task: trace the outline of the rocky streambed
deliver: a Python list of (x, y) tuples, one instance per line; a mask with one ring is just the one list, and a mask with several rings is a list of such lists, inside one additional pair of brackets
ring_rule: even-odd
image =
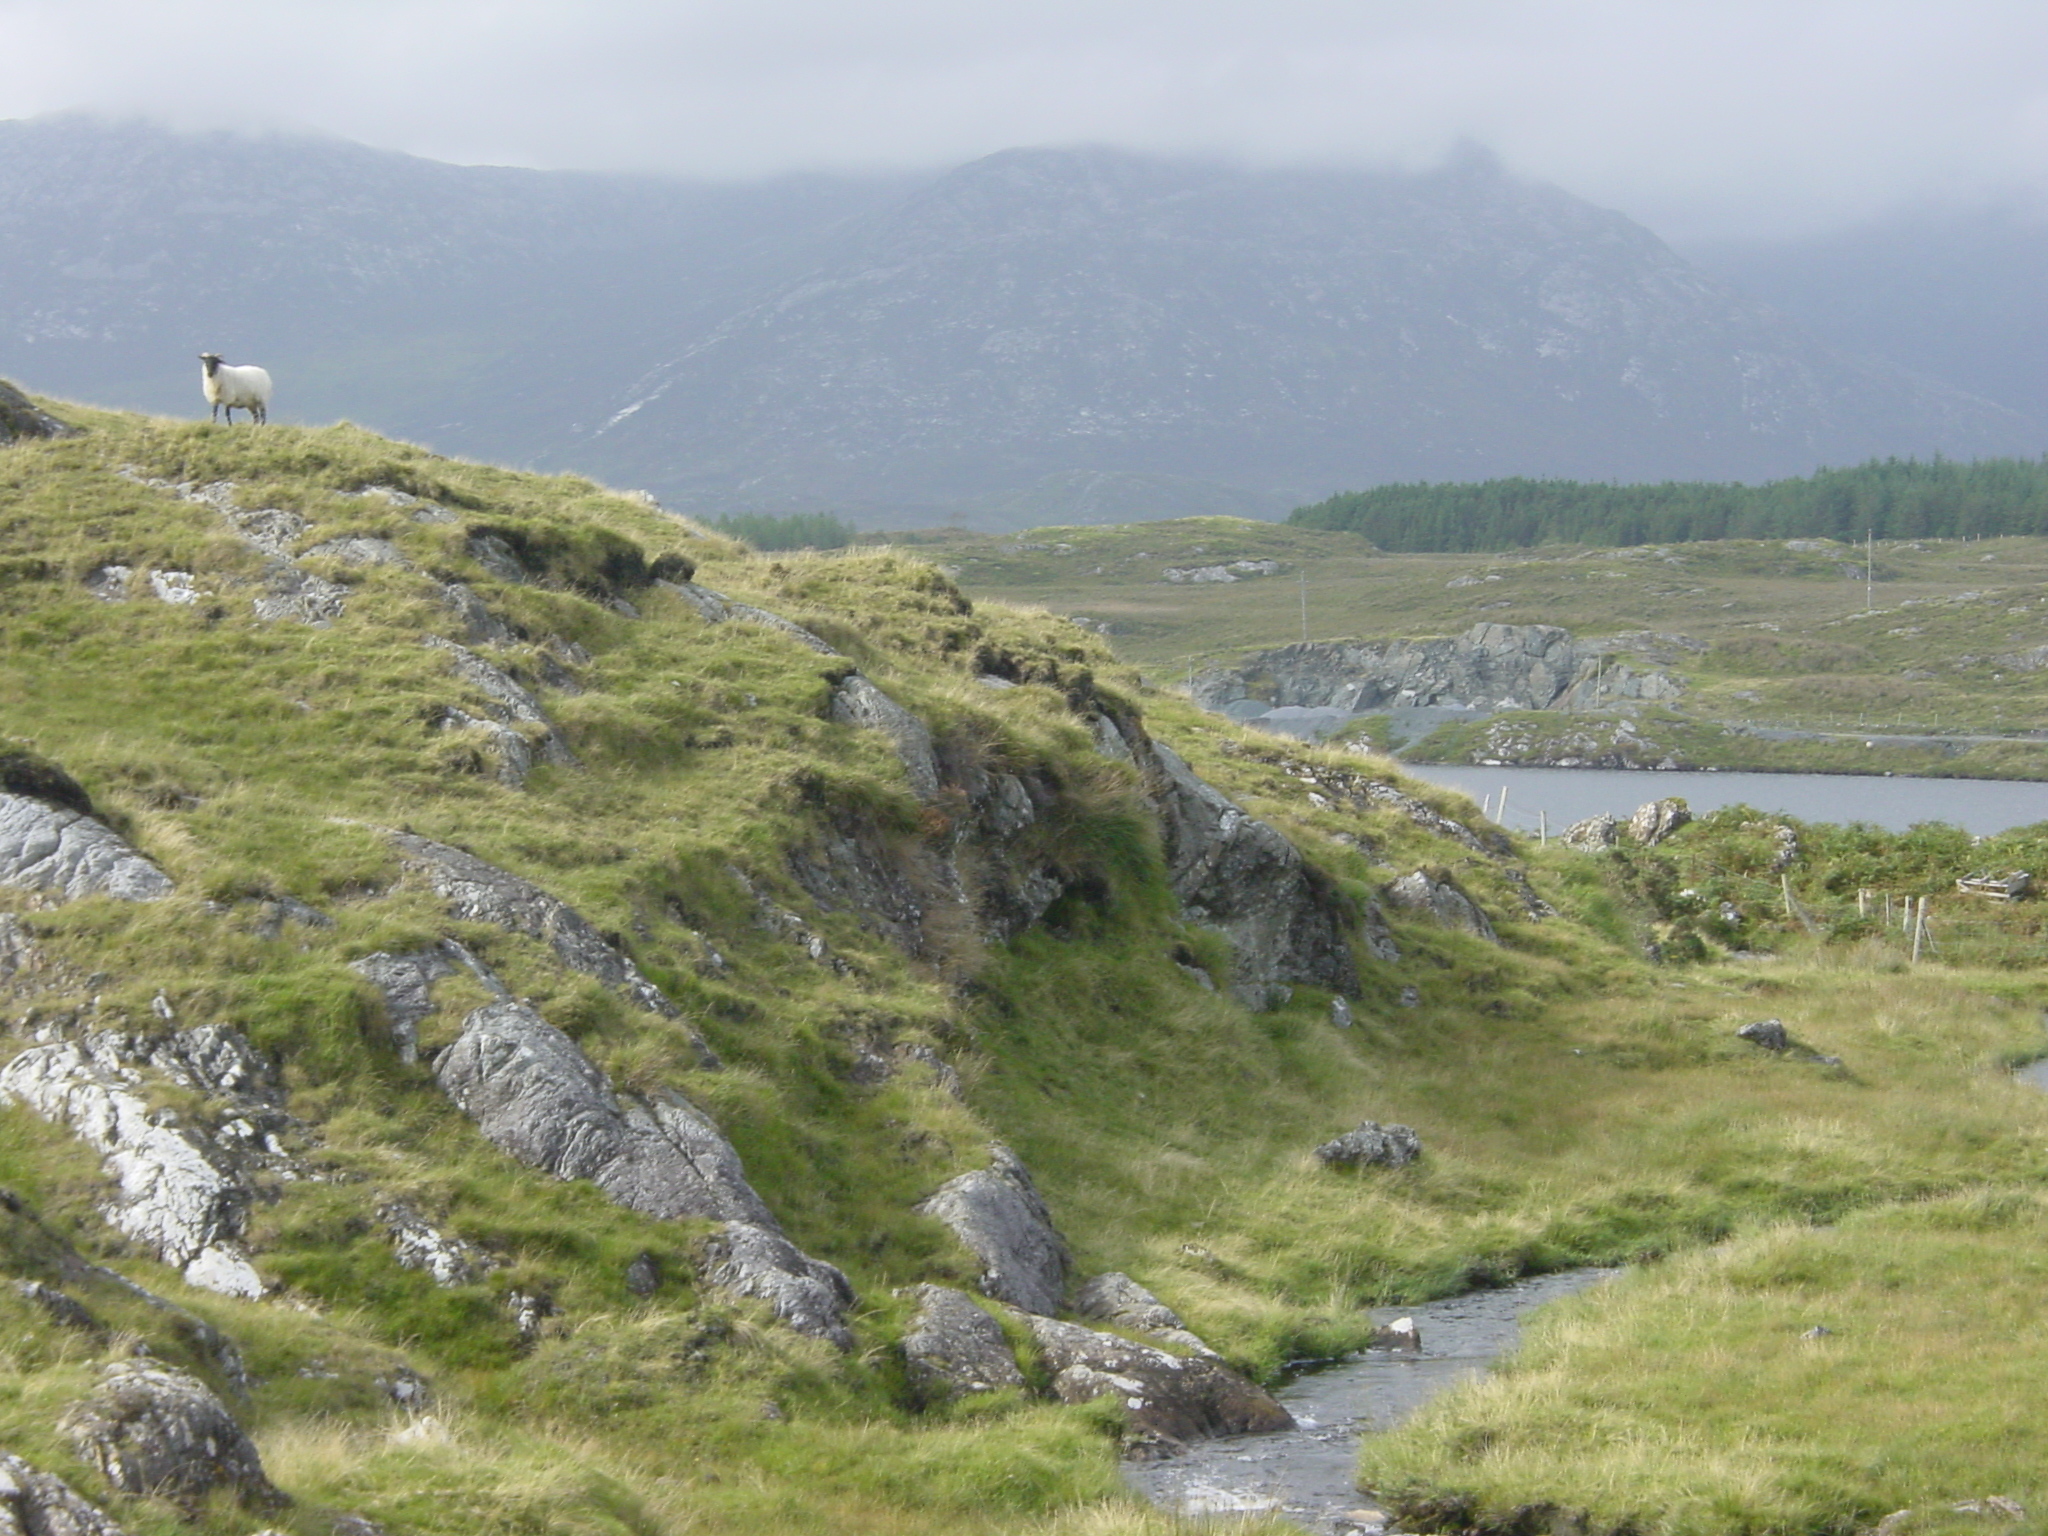
[(1493, 1360), (1516, 1347), (1521, 1317), (1547, 1302), (1585, 1289), (1619, 1272), (1611, 1269), (1586, 1269), (1539, 1277), (1502, 1289), (1477, 1292), (1405, 1309), (1380, 1309), (1378, 1322), (1413, 1318), (1420, 1348), (1372, 1349), (1327, 1367), (1304, 1372), (1275, 1394), (1297, 1421), (1293, 1430), (1201, 1442), (1173, 1459), (1127, 1464), (1126, 1479), (1133, 1488), (1169, 1512), (1197, 1518), (1273, 1513), (1321, 1536), (1376, 1532), (1389, 1518), (1355, 1485), (1359, 1438), (1395, 1425), (1452, 1385), (1483, 1373)]

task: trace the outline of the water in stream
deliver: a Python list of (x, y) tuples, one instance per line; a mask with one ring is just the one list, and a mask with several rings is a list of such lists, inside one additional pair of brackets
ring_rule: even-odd
[(1355, 1483), (1359, 1435), (1390, 1427), (1451, 1385), (1484, 1372), (1490, 1362), (1517, 1344), (1520, 1316), (1540, 1304), (1583, 1289), (1618, 1272), (1591, 1268), (1540, 1277), (1507, 1287), (1374, 1314), (1377, 1322), (1414, 1317), (1422, 1344), (1419, 1354), (1373, 1350), (1298, 1377), (1275, 1393), (1298, 1422), (1294, 1431), (1203, 1442), (1171, 1460), (1126, 1465), (1126, 1481), (1162, 1508), (1192, 1516), (1272, 1512), (1318, 1534), (1370, 1530), (1379, 1524)]

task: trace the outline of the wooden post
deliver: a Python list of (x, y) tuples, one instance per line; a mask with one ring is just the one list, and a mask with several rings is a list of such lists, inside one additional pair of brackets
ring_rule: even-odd
[(1926, 897), (1922, 896), (1917, 899), (1915, 919), (1912, 931), (1913, 936), (1911, 960), (1914, 965), (1920, 962), (1926, 927)]
[(1539, 808), (1539, 846), (1547, 848), (1547, 811)]
[(1867, 918), (1869, 914), (1869, 904), (1870, 892), (1868, 888), (1859, 888), (1857, 896), (1859, 918)]
[(1508, 799), (1508, 786), (1504, 785), (1500, 793), (1496, 818), (1497, 823), (1505, 827), (1505, 811)]

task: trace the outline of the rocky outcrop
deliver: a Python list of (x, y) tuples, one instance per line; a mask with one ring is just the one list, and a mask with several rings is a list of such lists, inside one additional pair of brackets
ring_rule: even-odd
[(1578, 642), (1569, 631), (1554, 626), (1480, 623), (1456, 638), (1295, 644), (1249, 656), (1236, 666), (1206, 670), (1196, 678), (1192, 697), (1205, 708), (1244, 715), (1232, 706), (1248, 700), (1272, 707), (1328, 709), (1352, 713), (1384, 708), (1461, 707), (1514, 710), (1558, 709), (1624, 700), (1656, 701), (1676, 698), (1685, 690), (1678, 678), (1660, 670), (1639, 671), (1606, 658), (1618, 642)]
[(1215, 1354), (1204, 1341), (1187, 1329), (1181, 1317), (1147, 1289), (1122, 1272), (1109, 1272), (1087, 1281), (1075, 1295), (1074, 1310), (1079, 1316), (1128, 1331), (1141, 1333), (1197, 1354)]
[(995, 1144), (990, 1167), (956, 1176), (915, 1208), (943, 1222), (983, 1267), (977, 1283), (983, 1293), (1031, 1313), (1052, 1314), (1062, 1309), (1072, 1258), (1021, 1160), (1005, 1146)]
[(1580, 851), (1595, 852), (1614, 847), (1618, 840), (1622, 824), (1617, 818), (1609, 814), (1601, 813), (1572, 824), (1561, 834), (1561, 841), (1567, 846)]
[(78, 430), (37, 407), (19, 389), (4, 381), (0, 381), (0, 446), (32, 439), (64, 438), (77, 435)]
[(436, 983), (465, 968), (499, 998), (507, 995), (505, 988), (465, 947), (452, 940), (444, 940), (428, 949), (399, 954), (380, 951), (351, 962), (348, 967), (372, 983), (381, 994), (394, 1048), (403, 1063), (413, 1064), (418, 1059), (418, 1025), (436, 1009), (431, 992)]
[(1314, 1154), (1324, 1166), (1353, 1167), (1368, 1166), (1405, 1167), (1421, 1155), (1421, 1141), (1413, 1129), (1404, 1125), (1382, 1125), (1366, 1120), (1355, 1129), (1317, 1147)]
[[(68, 1128), (100, 1153), (116, 1188), (102, 1213), (119, 1230), (147, 1245), (162, 1261), (182, 1269), (188, 1284), (230, 1295), (258, 1297), (266, 1287), (240, 1247), (260, 1175), (288, 1170), (292, 1164), (278, 1138), (291, 1125), (269, 1067), (240, 1034), (223, 1026), (209, 1025), (152, 1040), (108, 1032), (29, 1048), (0, 1071), (0, 1095)], [(154, 1076), (207, 1096), (207, 1118), (185, 1121), (152, 1103), (148, 1085)]]
[(921, 1400), (929, 1402), (976, 1393), (1024, 1387), (1024, 1378), (1001, 1324), (964, 1293), (938, 1285), (922, 1284), (911, 1288), (918, 1309), (902, 1342), (908, 1380)]
[(809, 649), (824, 655), (835, 656), (839, 654), (832, 646), (810, 631), (783, 617), (751, 605), (735, 601), (692, 582), (673, 582), (658, 579), (653, 585), (678, 597), (709, 623), (740, 622), (767, 628), (786, 635)]
[(436, 1078), (453, 1101), (494, 1144), (522, 1162), (565, 1179), (588, 1179), (616, 1203), (655, 1218), (712, 1220), (727, 1223), (709, 1279), (726, 1289), (765, 1300), (793, 1327), (848, 1344), (841, 1317), (852, 1293), (840, 1272), (802, 1255), (782, 1238), (777, 1221), (745, 1178), (737, 1154), (709, 1120), (677, 1095), (623, 1096), (573, 1042), (525, 1004), (507, 998), (470, 1013), (456, 1042), (435, 1061)]
[(1472, 934), (1490, 943), (1499, 944), (1500, 940), (1488, 916), (1446, 870), (1418, 869), (1388, 884), (1383, 891), (1384, 898), (1392, 906), (1429, 915), (1442, 925)]
[(230, 1491), (247, 1504), (273, 1507), (289, 1502), (268, 1480), (255, 1447), (217, 1396), (196, 1378), (154, 1363), (129, 1361), (110, 1366), (98, 1391), (67, 1409), (57, 1425), (82, 1459), (96, 1467), (109, 1484), (125, 1492), (166, 1498), (190, 1507), (215, 1490)]
[(392, 1202), (376, 1212), (392, 1242), (394, 1257), (401, 1268), (426, 1272), (435, 1283), (444, 1287), (476, 1283), (499, 1265), (475, 1245), (447, 1236), (404, 1202)]
[(1772, 1018), (1743, 1024), (1735, 1032), (1738, 1037), (1767, 1051), (1778, 1053), (1786, 1051), (1790, 1048), (1791, 1042), (1788, 1030), (1780, 1019)]
[(1231, 941), (1234, 953), (1232, 992), (1250, 1008), (1272, 1007), (1287, 983), (1304, 983), (1355, 996), (1359, 980), (1349, 942), (1350, 921), (1333, 883), (1276, 830), (1246, 813), (1226, 796), (1198, 777), (1172, 749), (1151, 741), (1148, 787), (1159, 816), (1170, 881), (1188, 919), (1218, 927)]
[[(499, 667), (461, 645), (438, 636), (428, 636), (423, 644), (449, 653), (454, 674), (484, 698), (490, 718), (487, 722), (453, 707), (444, 712), (443, 725), (452, 728), (498, 726), (497, 751), (501, 761), (500, 777), (513, 784), (521, 783), (534, 758), (556, 766), (574, 766), (575, 757), (535, 697)], [(517, 731), (517, 726), (526, 726), (530, 735)]]
[(940, 777), (930, 732), (921, 721), (865, 678), (856, 673), (842, 680), (832, 692), (830, 718), (842, 724), (880, 731), (890, 738), (903, 764), (913, 794), (921, 801), (930, 801), (939, 793)]
[(1655, 846), (1692, 821), (1692, 816), (1687, 804), (1682, 798), (1669, 797), (1641, 805), (1632, 815), (1627, 825), (1628, 836), (1641, 846)]
[(123, 1536), (122, 1529), (102, 1511), (82, 1498), (58, 1476), (36, 1471), (30, 1464), (11, 1454), (0, 1453), (0, 1536)]
[(604, 939), (575, 909), (535, 885), (462, 850), (408, 833), (387, 832), (406, 864), (421, 872), (459, 920), (491, 923), (545, 942), (563, 963), (629, 998), (642, 1008), (666, 1018), (678, 1018), (679, 1010), (641, 973), (632, 961)]
[(18, 794), (0, 792), (0, 885), (46, 893), (63, 902), (97, 894), (137, 902), (160, 900), (173, 892), (173, 882), (158, 868), (102, 823), (76, 811)]
[(1292, 1415), (1265, 1391), (1209, 1356), (1182, 1356), (1068, 1322), (1030, 1315), (1023, 1316), (1051, 1379), (1052, 1393), (1063, 1402), (1077, 1404), (1108, 1396), (1117, 1399), (1133, 1435), (1141, 1441), (1173, 1445), (1220, 1436), (1271, 1432), (1294, 1427)]

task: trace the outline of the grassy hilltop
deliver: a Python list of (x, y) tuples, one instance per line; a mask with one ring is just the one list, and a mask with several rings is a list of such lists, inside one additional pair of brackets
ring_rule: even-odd
[[(1844, 1531), (1910, 1505), (1924, 1530), (1980, 1528), (1947, 1505), (1992, 1493), (2048, 1509), (2031, 1433), (2048, 1415), (2048, 1345), (2025, 1309), (2047, 1213), (2048, 1101), (2006, 1073), (2042, 1049), (2037, 906), (1952, 915), (1940, 961), (1909, 969), (1896, 935), (1853, 916), (1853, 887), (1935, 891), (1971, 864), (2033, 859), (2039, 840), (1888, 847), (1796, 828), (1797, 923), (1762, 901), (1782, 838), (1716, 817), (1656, 848), (1595, 856), (1513, 845), (1384, 760), (1249, 737), (1146, 685), (1095, 636), (1042, 612), (979, 599), (904, 551), (766, 556), (601, 486), (450, 461), (355, 429), (226, 429), (57, 406), (81, 436), (0, 447), (0, 763), (13, 787), (60, 772), (177, 887), (155, 903), (0, 892), (33, 952), (0, 954), (7, 1054), (108, 1029), (147, 1039), (205, 1023), (240, 1031), (278, 1070), (290, 1124), (247, 1231), (264, 1298), (200, 1291), (101, 1218), (110, 1184), (96, 1153), (19, 1105), (0, 1108), (0, 1253), (10, 1278), (63, 1286), (104, 1325), (71, 1329), (11, 1285), (0, 1292), (0, 1447), (64, 1478), (133, 1532), (326, 1535), (344, 1510), (401, 1533), (1166, 1532), (1119, 1485), (1117, 1412), (1053, 1404), (1015, 1326), (1028, 1387), (931, 1405), (910, 1389), (899, 1349), (918, 1281), (975, 1288), (978, 1264), (916, 1203), (1004, 1142), (1028, 1164), (1084, 1275), (1127, 1270), (1249, 1374), (1362, 1345), (1368, 1308), (1586, 1262), (1639, 1264), (1637, 1276), (1573, 1304), (1515, 1372), (1372, 1448), (1368, 1479), (1416, 1521), (1453, 1529), (1550, 1502), (1607, 1529)], [(852, 1279), (851, 1352), (800, 1335), (708, 1283), (700, 1222), (651, 1219), (513, 1161), (449, 1103), (430, 1064), (488, 992), (466, 972), (441, 983), (408, 1062), (380, 994), (348, 963), (453, 937), (623, 1088), (680, 1093), (719, 1124), (791, 1240)], [(1230, 945), (1175, 902), (1144, 782), (1090, 739), (1087, 710), (1133, 719), (1305, 853), (1327, 898), (1359, 920), (1353, 1026), (1311, 985), (1257, 1014), (1232, 999)], [(809, 895), (797, 863), (861, 838), (906, 869), (975, 856), (962, 803), (914, 793), (888, 735), (831, 719), (833, 692), (854, 668), (924, 722), (944, 763), (1028, 778), (1044, 805), (1023, 846), (1066, 892), (1011, 939), (935, 918), (907, 945), (866, 912)], [(53, 1426), (110, 1361), (143, 1347), (222, 1390), (292, 1506), (265, 1512), (120, 1494)], [(634, 1007), (531, 936), (451, 916), (383, 829), (456, 845), (566, 900), (657, 987), (674, 1017)], [(1362, 934), (1386, 884), (1419, 867), (1449, 876), (1480, 905), (1500, 943), (1386, 906), (1398, 960), (1375, 959)], [(522, 784), (480, 689), (428, 637), (469, 645), (543, 702)], [(1401, 1171), (1324, 1170), (1309, 1149), (1366, 1118), (1415, 1126), (1426, 1154)], [(490, 1262), (449, 1285), (399, 1264), (383, 1212), (401, 1203)], [(765, 622), (709, 622), (676, 583), (696, 584), (803, 626), (830, 651)], [(1780, 1015), (1802, 1049), (1772, 1057), (1732, 1030)], [(260, 615), (294, 570), (324, 621)], [(204, 1121), (198, 1096), (158, 1083), (158, 1114)], [(194, 1318), (235, 1342), (248, 1370), (239, 1389)], [(390, 1383), (418, 1378), (427, 1403), (395, 1406)], [(439, 594), (459, 581), (483, 608), (465, 616)], [(186, 1309), (154, 1307), (82, 1257)], [(1740, 931), (1713, 926), (1721, 898), (1743, 903)]]

